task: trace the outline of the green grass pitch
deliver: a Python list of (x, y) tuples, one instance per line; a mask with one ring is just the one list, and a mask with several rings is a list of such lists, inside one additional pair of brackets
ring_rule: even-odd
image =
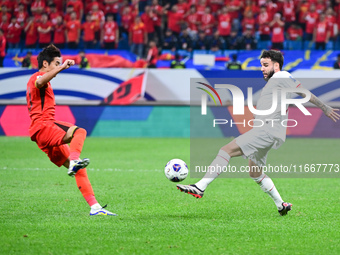
[[(0, 254), (213, 254), (340, 254), (339, 208), (340, 202), (339, 178), (322, 179), (308, 178), (274, 179), (276, 186), (285, 200), (293, 203), (293, 209), (287, 217), (280, 217), (273, 202), (250, 178), (220, 178), (210, 185), (204, 197), (198, 200), (175, 189), (176, 184), (167, 180), (164, 175), (164, 165), (172, 158), (180, 158), (190, 163), (189, 139), (157, 139), (87, 138), (82, 155), (91, 158), (88, 174), (98, 200), (103, 205), (108, 203), (108, 209), (117, 213), (118, 217), (89, 217), (89, 208), (76, 186), (74, 179), (69, 177), (66, 169), (54, 166), (29, 138), (0, 137), (0, 153), (1, 157), (0, 170)], [(339, 140), (329, 139), (288, 139), (284, 146), (270, 155), (271, 162), (290, 161), (294, 162), (323, 160), (332, 163), (339, 163)], [(192, 183), (198, 180), (188, 177), (183, 183)], [(247, 163), (244, 159), (237, 159), (236, 164)]]

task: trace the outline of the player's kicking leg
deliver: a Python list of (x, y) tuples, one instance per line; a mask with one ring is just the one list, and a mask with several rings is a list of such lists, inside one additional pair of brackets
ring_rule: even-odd
[(250, 168), (249, 174), (252, 179), (260, 186), (262, 190), (270, 196), (273, 200), (278, 209), (279, 214), (282, 216), (286, 215), (291, 209), (292, 208), (292, 204), (283, 201), (272, 180), (267, 175), (263, 173), (261, 168), (255, 164), (252, 160), (249, 160), (249, 170)]
[(209, 184), (219, 176), (221, 172), (215, 169), (222, 169), (222, 166), (227, 166), (231, 157), (235, 157), (240, 156), (243, 154), (239, 146), (237, 145), (235, 140), (234, 140), (222, 148), (221, 149), (213, 161), (208, 168), (208, 170), (204, 177), (198, 182), (192, 185), (180, 185), (182, 184), (177, 185), (177, 189), (188, 194), (192, 195), (197, 198), (202, 198), (205, 190)]
[(76, 182), (79, 189), (85, 199), (91, 208), (90, 213), (91, 216), (105, 215), (106, 216), (116, 216), (116, 214), (109, 211), (104, 208), (107, 206), (102, 206), (98, 203), (96, 199), (90, 182), (87, 175), (86, 166), (90, 163), (89, 159), (85, 158), (81, 160), (79, 157), (86, 137), (86, 130), (75, 126), (71, 126), (67, 131), (63, 139), (64, 143), (70, 143), (70, 154), (69, 158), (65, 161), (64, 165), (68, 170), (68, 174), (71, 176), (75, 176)]

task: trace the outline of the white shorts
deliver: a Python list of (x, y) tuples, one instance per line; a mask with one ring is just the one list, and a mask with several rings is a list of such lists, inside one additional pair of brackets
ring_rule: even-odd
[(268, 152), (273, 146), (277, 141), (264, 130), (260, 128), (254, 128), (249, 131), (243, 134), (236, 138), (236, 143), (241, 149), (243, 153), (243, 157), (247, 158), (251, 160), (260, 167), (266, 165), (266, 161)]

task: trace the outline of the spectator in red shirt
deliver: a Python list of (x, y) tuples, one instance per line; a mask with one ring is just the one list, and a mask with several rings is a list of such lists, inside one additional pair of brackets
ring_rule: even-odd
[(27, 18), (28, 18), (28, 14), (25, 10), (25, 8), (24, 4), (20, 3), (19, 2), (18, 8), (18, 12), (16, 13), (17, 21), (22, 27), (25, 23)]
[(79, 19), (78, 21), (76, 12), (72, 12), (74, 13), (71, 13), (71, 19), (70, 21), (66, 23), (66, 29), (67, 33), (66, 34), (66, 41), (68, 44), (68, 48), (71, 49), (77, 49), (78, 47), (79, 42), (81, 25)]
[(9, 13), (6, 5), (2, 5), (1, 7), (1, 11), (0, 15), (3, 16), (7, 16), (7, 20), (10, 21), (12, 16), (10, 12)]
[(252, 12), (254, 16), (257, 16), (259, 13), (259, 8), (256, 4), (256, 3), (251, 0), (246, 0), (245, 3), (244, 11), (243, 12), (243, 17), (244, 15), (245, 17), (249, 10), (250, 11)]
[(69, 22), (71, 19), (71, 15), (74, 11), (74, 6), (72, 5), (68, 5), (66, 8), (66, 12), (63, 17), (65, 23)]
[(175, 4), (171, 9), (171, 11), (166, 11), (168, 10), (163, 11), (168, 15), (168, 29), (170, 29), (174, 35), (178, 38), (179, 35), (181, 31), (181, 25), (183, 22), (183, 15), (177, 12), (177, 7)]
[(276, 49), (281, 50), (283, 49), (284, 35), (284, 23), (281, 19), (281, 15), (280, 13), (276, 13), (274, 16), (273, 21), (271, 21), (269, 25), (272, 29), (272, 49)]
[(163, 7), (158, 4), (158, 0), (152, 0), (151, 10), (155, 15), (153, 16), (154, 26), (155, 31), (157, 36), (158, 41), (158, 45), (162, 45), (163, 40), (162, 27), (162, 23)]
[(145, 25), (148, 36), (148, 41), (154, 40), (154, 31), (155, 33), (154, 24), (153, 18), (154, 14), (151, 9), (149, 5), (145, 6), (145, 12), (141, 15), (141, 19), (142, 21)]
[(58, 16), (56, 19), (56, 24), (54, 27), (54, 44), (57, 48), (62, 49), (66, 48), (65, 47), (66, 37), (66, 27), (63, 21), (63, 20), (62, 16)]
[(188, 4), (185, 2), (183, 1), (185, 0), (178, 0), (178, 3), (176, 4), (177, 8), (177, 13), (179, 13), (183, 15), (184, 17), (187, 12), (188, 12), (189, 8)]
[(269, 16), (270, 21), (271, 20), (273, 19), (275, 14), (279, 11), (278, 8), (277, 4), (275, 3), (271, 0), (266, 0), (266, 5), (265, 3), (267, 10), (267, 12)]
[(207, 1), (205, 0), (199, 0), (197, 5), (196, 6), (198, 16), (199, 14), (199, 18), (200, 20), (205, 11), (205, 7), (207, 6)]
[(44, 48), (48, 46), (51, 42), (52, 41), (51, 38), (52, 24), (48, 19), (48, 15), (45, 13), (43, 13), (41, 19), (41, 23), (38, 24), (37, 29), (39, 37), (38, 39), (39, 45), (40, 48)]
[(294, 23), (288, 28), (287, 33), (287, 39), (293, 41), (301, 41), (303, 36), (303, 32), (301, 27)]
[(240, 26), (240, 22), (239, 17), (241, 10), (243, 6), (243, 2), (242, 2), (239, 0), (231, 0), (229, 3), (228, 7), (229, 11), (229, 14), (231, 18), (232, 22), (232, 29), (234, 30), (238, 30)]
[(319, 17), (319, 21), (316, 25), (314, 29), (313, 40), (315, 43), (315, 49), (317, 50), (322, 49), (320, 50), (325, 50), (327, 44), (329, 40), (330, 33), (328, 29), (327, 21), (325, 19), (325, 14), (321, 13)]
[(223, 0), (210, 0), (209, 3), (209, 4), (211, 8), (211, 13), (214, 15), (216, 15), (224, 5), (225, 1)]
[(130, 28), (134, 22), (135, 17), (133, 13), (131, 13), (131, 8), (130, 8), (127, 6), (125, 6), (121, 16), (121, 21), (120, 28), (121, 36), (125, 35), (124, 34), (128, 37)]
[(260, 13), (258, 17), (259, 30), (260, 38), (261, 41), (268, 41), (271, 39), (270, 34), (271, 32), (269, 24), (271, 20), (270, 19), (265, 6), (261, 6), (260, 11)]
[(158, 59), (158, 55), (159, 55), (158, 49), (156, 45), (155, 41), (150, 41), (149, 44), (149, 50), (147, 55), (147, 59), (146, 59), (148, 66), (148, 68), (156, 68), (157, 63)]
[(73, 8), (77, 15), (77, 19), (80, 20), (82, 20), (84, 12), (84, 9), (83, 2), (79, 0), (68, 0), (67, 6), (69, 5), (73, 5)]
[(58, 12), (57, 8), (55, 4), (52, 4), (48, 7), (50, 7), (49, 18), (52, 24), (55, 25), (57, 24), (57, 17), (62, 16), (63, 16), (62, 13)]
[(4, 35), (4, 31), (0, 28), (0, 67), (3, 67), (3, 62), (6, 55), (5, 51), (6, 49), (6, 39)]
[(200, 24), (200, 17), (197, 13), (195, 5), (191, 5), (190, 9), (187, 16), (186, 17), (186, 21), (188, 29), (188, 31), (191, 37), (194, 38), (197, 36), (198, 31), (198, 27)]
[(34, 16), (33, 18), (32, 16), (27, 19), (27, 22), (24, 29), (25, 35), (25, 48), (34, 48), (36, 47), (36, 43), (38, 39), (37, 25), (34, 21)]
[(285, 0), (283, 4), (283, 17), (285, 21), (285, 29), (288, 29), (291, 25), (292, 23), (296, 21), (295, 5), (293, 0)]
[(201, 18), (201, 30), (204, 31), (206, 35), (211, 37), (213, 34), (213, 29), (215, 25), (216, 22), (214, 17), (211, 13), (211, 9), (210, 6), (206, 6), (205, 11)]
[(129, 40), (131, 46), (130, 51), (135, 54), (140, 58), (144, 57), (143, 56), (144, 46), (147, 42), (147, 35), (146, 31), (145, 26), (141, 21), (141, 18), (138, 16), (135, 17), (135, 21), (133, 24), (130, 29)]
[(17, 48), (19, 47), (20, 37), (22, 29), (20, 25), (17, 22), (17, 20), (15, 16), (14, 15), (11, 19), (11, 22), (8, 27), (7, 36), (8, 48)]
[(105, 16), (103, 11), (99, 9), (99, 4), (96, 2), (94, 2), (92, 6), (92, 10), (89, 12), (91, 15), (91, 19), (96, 22), (96, 25), (99, 29), (96, 31), (95, 36), (97, 41), (101, 40), (100, 39), (101, 34), (100, 33), (101, 29), (102, 29), (105, 22)]
[(105, 3), (104, 10), (104, 15), (111, 14), (114, 16), (114, 20), (117, 20), (118, 16), (119, 6), (121, 1), (119, 0), (104, 0), (104, 5)]
[(6, 37), (8, 29), (9, 23), (9, 19), (8, 21), (7, 15), (3, 15), (1, 18), (0, 27), (1, 30), (2, 28), (5, 37)]
[(99, 27), (97, 27), (96, 22), (91, 20), (91, 14), (87, 14), (86, 16), (86, 20), (82, 25), (83, 34), (84, 48), (87, 49), (93, 49), (96, 43), (95, 34)]
[(332, 7), (328, 7), (325, 14), (326, 14), (325, 20), (326, 20), (329, 32), (330, 32), (330, 36), (329, 40), (333, 42), (333, 46), (335, 46), (338, 34), (338, 26), (336, 22), (336, 19), (335, 12)]
[(102, 30), (101, 39), (101, 44), (103, 44), (105, 49), (114, 49), (118, 46), (119, 38), (118, 26), (116, 22), (114, 20), (113, 14), (108, 14), (107, 17), (107, 21), (106, 21)]
[(247, 30), (251, 30), (252, 35), (256, 34), (255, 33), (255, 22), (256, 24), (252, 11), (249, 11), (245, 14), (247, 15), (243, 18), (242, 23), (243, 33)]
[(308, 12), (305, 13), (305, 17), (304, 18), (306, 22), (306, 35), (305, 40), (309, 41), (313, 39), (314, 29), (318, 19), (319, 14), (316, 11), (315, 4), (311, 4)]
[(228, 12), (228, 8), (225, 6), (224, 6), (221, 13), (218, 17), (218, 27), (219, 35), (223, 38), (225, 42), (227, 42), (231, 32), (231, 26), (232, 26), (231, 22), (231, 18)]

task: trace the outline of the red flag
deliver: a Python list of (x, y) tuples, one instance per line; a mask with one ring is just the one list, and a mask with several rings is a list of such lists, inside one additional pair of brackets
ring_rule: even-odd
[(137, 76), (130, 79), (120, 84), (119, 87), (114, 90), (112, 94), (111, 94), (106, 98), (104, 99), (102, 104), (117, 105), (128, 105), (133, 103), (139, 99), (144, 96), (145, 86), (146, 77), (147, 73), (142, 73)]

